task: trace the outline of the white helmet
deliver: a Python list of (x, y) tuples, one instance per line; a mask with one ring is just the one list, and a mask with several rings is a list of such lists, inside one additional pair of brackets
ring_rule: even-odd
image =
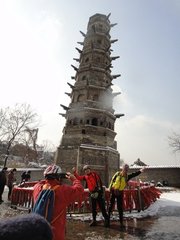
[(62, 171), (60, 167), (54, 164), (53, 165), (49, 165), (45, 170), (44, 172), (44, 176), (51, 175), (57, 175), (61, 173), (62, 173)]
[(89, 165), (85, 165), (83, 168), (83, 172), (84, 171), (88, 169), (91, 169)]

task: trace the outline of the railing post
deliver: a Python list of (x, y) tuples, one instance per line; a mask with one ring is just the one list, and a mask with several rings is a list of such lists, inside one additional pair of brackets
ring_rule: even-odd
[(141, 194), (141, 190), (140, 186), (137, 186), (137, 190), (138, 196), (139, 207), (138, 211), (139, 213), (142, 209), (143, 211), (142, 204), (142, 199)]

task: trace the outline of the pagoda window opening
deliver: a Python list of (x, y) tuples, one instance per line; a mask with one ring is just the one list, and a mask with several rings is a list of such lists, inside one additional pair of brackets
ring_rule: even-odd
[(86, 124), (90, 124), (90, 120), (88, 118), (86, 121)]
[(80, 121), (80, 124), (84, 123), (83, 122), (82, 118)]
[(92, 121), (92, 125), (97, 126), (98, 126), (98, 119), (97, 118), (93, 118)]
[(85, 95), (84, 94), (80, 94), (77, 99), (77, 102), (81, 102), (85, 100)]
[(82, 134), (86, 134), (86, 133), (85, 129), (82, 129)]
[(86, 80), (86, 76), (85, 74), (82, 78), (82, 80)]
[(78, 118), (74, 118), (73, 125), (78, 125)]
[(93, 101), (97, 101), (99, 98), (100, 97), (96, 94), (94, 95), (93, 96)]
[(104, 25), (100, 24), (98, 26), (98, 31), (102, 31), (103, 30), (103, 26)]
[(101, 62), (101, 58), (100, 57), (96, 57), (95, 61), (97, 62)]
[(92, 26), (93, 31), (96, 27), (96, 25), (94, 23)]
[(85, 60), (85, 63), (89, 62), (89, 58), (88, 56)]
[(97, 42), (100, 46), (102, 44), (102, 40), (100, 39), (98, 39)]

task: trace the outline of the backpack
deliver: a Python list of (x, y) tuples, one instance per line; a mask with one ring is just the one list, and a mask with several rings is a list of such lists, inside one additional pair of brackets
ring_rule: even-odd
[(39, 195), (36, 202), (35, 203), (33, 207), (32, 212), (36, 213), (42, 216), (50, 223), (52, 222), (52, 218), (54, 206), (55, 196), (55, 189), (59, 187), (59, 185), (57, 185), (51, 188), (46, 183), (42, 188), (42, 190)]

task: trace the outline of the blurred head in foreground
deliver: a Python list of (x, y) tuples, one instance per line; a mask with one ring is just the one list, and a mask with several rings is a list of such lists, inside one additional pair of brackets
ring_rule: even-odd
[(51, 228), (49, 224), (44, 218), (39, 215), (30, 213), (32, 214), (22, 215), (1, 220), (0, 221), (0, 240), (52, 240), (52, 233)]

